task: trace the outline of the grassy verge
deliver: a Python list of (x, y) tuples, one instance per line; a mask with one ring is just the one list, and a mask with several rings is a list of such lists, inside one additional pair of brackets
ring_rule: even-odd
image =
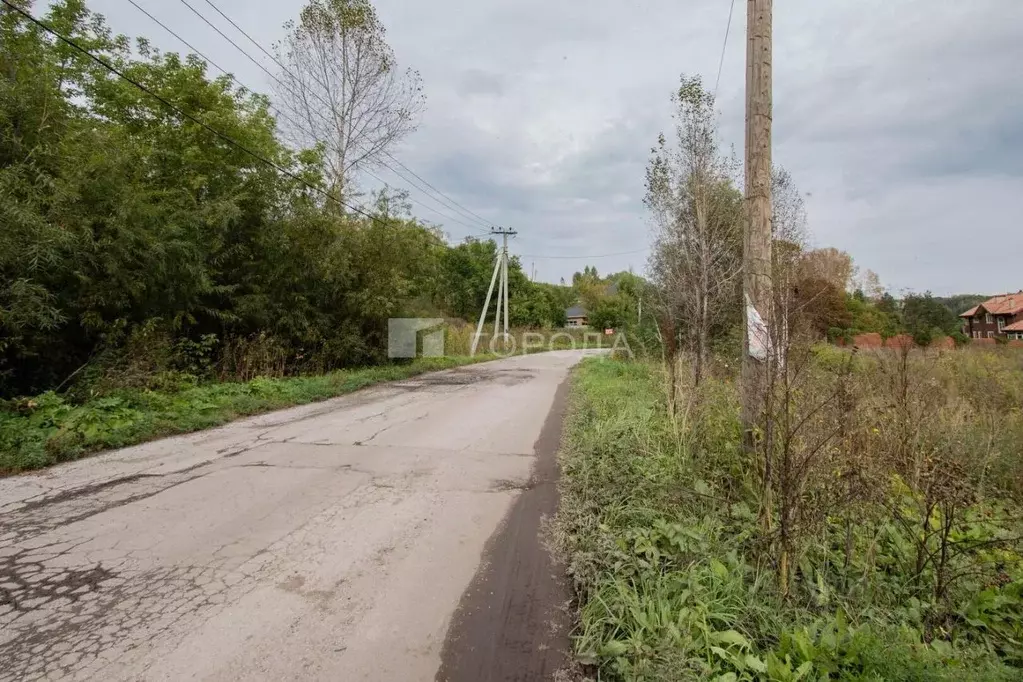
[[(738, 401), (733, 384), (710, 380), (701, 387), (699, 402), (678, 419), (668, 415), (661, 369), (653, 364), (589, 360), (576, 369), (562, 450), (561, 506), (554, 527), (557, 547), (564, 553), (578, 601), (575, 647), (578, 658), (601, 680), (971, 680), (1021, 680), (1018, 632), (1023, 574), (1019, 555), (1000, 547), (997, 583), (974, 583), (941, 605), (927, 602), (928, 580), (919, 585), (906, 578), (903, 553), (912, 548), (912, 536), (893, 524), (877, 521), (869, 541), (847, 534), (843, 519), (828, 518), (816, 544), (798, 559), (793, 591), (784, 598), (779, 594), (758, 519), (754, 477), (739, 450)], [(854, 546), (843, 572), (841, 551)]]
[(164, 436), (195, 431), (223, 424), (237, 418), (332, 398), (378, 383), (402, 379), (423, 373), (495, 359), (495, 355), (480, 355), (475, 357), (461, 356), (416, 359), (408, 363), (341, 371), (325, 375), (275, 379), (259, 378), (246, 382), (211, 383), (158, 390), (122, 390), (75, 405), (53, 392), (13, 402), (0, 410), (0, 475), (41, 468), (103, 450), (136, 444)]

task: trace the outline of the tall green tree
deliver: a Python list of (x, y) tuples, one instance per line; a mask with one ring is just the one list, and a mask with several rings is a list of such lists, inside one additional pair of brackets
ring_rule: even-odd
[(906, 330), (921, 342), (928, 342), (933, 336), (941, 334), (951, 335), (959, 331), (960, 323), (956, 314), (951, 311), (946, 307), (929, 292), (922, 294), (910, 294), (905, 297), (902, 303), (902, 319)]
[[(327, 187), (327, 149), (292, 150), (280, 139), (266, 97), (237, 88), (228, 77), (210, 78), (200, 58), (160, 52), (141, 38), (132, 51), (128, 39), (110, 34), (101, 16), (91, 13), (80, 0), (61, 0), (51, 5), (42, 20), (187, 113), (186, 117), (10, 11), (0, 13), (0, 223), (0, 394), (32, 392), (59, 385), (84, 363), (94, 363), (140, 329), (159, 328), (174, 341), (212, 334), (221, 339), (271, 335), (290, 357), (326, 367), (374, 361), (383, 357), (387, 316), (413, 311), (422, 299), (432, 300), (440, 253), (447, 249), (437, 234), (385, 199), (373, 208), (373, 219), (352, 215), (316, 190)], [(282, 173), (256, 156), (288, 170), (301, 181)], [(224, 134), (218, 136), (192, 118)]]
[[(447, 315), (475, 320), (485, 297), (496, 253), (495, 242), (472, 240), (449, 248), (438, 229), (415, 219), (404, 195), (381, 191), (355, 212), (328, 195), (337, 182), (337, 152), (324, 143), (295, 149), (281, 139), (266, 96), (239, 89), (229, 77), (211, 78), (201, 58), (157, 51), (145, 40), (112, 35), (101, 17), (89, 11), (81, 0), (56, 0), (42, 19), (174, 106), (139, 89), (12, 12), (0, 12), (0, 314), (0, 396), (32, 393), (119, 372), (121, 367), (141, 367), (143, 376), (199, 366), (187, 357), (196, 347), (220, 349), (214, 363), (224, 373), (316, 371), (385, 360), (388, 317)], [(515, 258), (509, 268), (512, 322), (536, 327), (563, 324), (565, 288), (531, 283)], [(349, 28), (362, 21), (363, 37), (339, 36), (340, 44), (375, 49), (376, 68), (394, 67), (368, 2), (313, 2), (318, 11), (342, 12)], [(319, 21), (308, 10), (302, 21)], [(382, 88), (391, 76), (377, 74)]]

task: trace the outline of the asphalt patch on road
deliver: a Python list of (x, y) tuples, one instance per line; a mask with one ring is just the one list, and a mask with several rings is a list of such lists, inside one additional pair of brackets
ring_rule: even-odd
[(391, 383), (390, 387), (410, 392), (427, 391), (432, 388), (456, 386), (465, 386), (481, 383), (493, 382), (503, 385), (515, 385), (526, 382), (534, 378), (536, 374), (532, 371), (520, 369), (482, 369), (476, 365), (469, 368), (462, 368), (421, 375), (416, 377)]
[(0, 550), (11, 545), (18, 545), (46, 532), (62, 528), (104, 512), (149, 498), (169, 489), (202, 477), (208, 473), (195, 471), (209, 465), (207, 461), (191, 467), (164, 474), (135, 474), (88, 486), (84, 486), (30, 501), (11, 511), (4, 512), (0, 518)]
[(567, 404), (568, 384), (567, 379), (557, 390), (552, 408), (534, 448), (537, 457), (531, 479), (496, 532), (487, 542), (480, 567), (462, 598), (449, 627), (442, 653), (442, 662), (436, 677), (437, 682), (521, 682), (550, 679), (571, 660), (569, 633), (571, 618), (568, 606), (571, 594), (563, 567), (556, 562), (541, 540), (542, 518), (554, 516), (558, 504), (557, 481), (559, 473), (556, 456), (560, 444), (563, 420)]

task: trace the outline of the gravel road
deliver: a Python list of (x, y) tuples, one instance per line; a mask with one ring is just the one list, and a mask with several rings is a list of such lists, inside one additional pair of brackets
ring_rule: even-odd
[(144, 680), (529, 680), (549, 677), (565, 638), (554, 609), (565, 595), (536, 537), (541, 516), (554, 509), (553, 458), (567, 372), (586, 352), (563, 351), (514, 358), (430, 374), (325, 402), (247, 419), (213, 430), (115, 451), (34, 474), (0, 479), (0, 680), (61, 679)]

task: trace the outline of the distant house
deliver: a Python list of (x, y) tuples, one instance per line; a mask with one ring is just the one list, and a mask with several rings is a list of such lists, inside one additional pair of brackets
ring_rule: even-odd
[(993, 297), (960, 315), (963, 320), (963, 332), (972, 339), (993, 338), (1005, 338), (1023, 341), (1023, 289), (1019, 292), (1005, 294)]
[(1003, 331), (1010, 340), (1016, 340), (1023, 341), (1023, 318), (1021, 320), (1005, 327)]
[[(566, 327), (578, 327), (589, 326), (588, 313), (582, 306), (578, 305), (566, 309)], [(618, 283), (615, 280), (606, 285), (603, 292), (605, 296), (613, 296), (619, 293)]]
[(587, 311), (580, 306), (574, 306), (566, 309), (566, 326), (571, 327), (577, 327), (588, 326), (588, 318)]

